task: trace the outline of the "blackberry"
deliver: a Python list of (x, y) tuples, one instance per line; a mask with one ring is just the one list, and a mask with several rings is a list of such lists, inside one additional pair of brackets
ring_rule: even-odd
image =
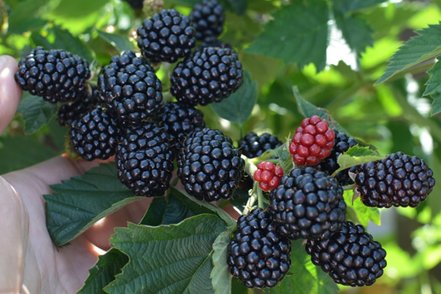
[(194, 29), (191, 25), (189, 18), (172, 9), (168, 10), (163, 10), (153, 15), (150, 19), (146, 19), (137, 30), (138, 39), (137, 40), (138, 47), (140, 48), (142, 55), (153, 62), (161, 62), (163, 61), (172, 63), (189, 54), (194, 47), (196, 42), (194, 35), (195, 34)]
[(146, 120), (155, 118), (163, 107), (162, 90), (162, 86), (153, 69), (144, 58), (136, 56), (134, 52), (130, 51), (126, 51), (119, 56), (112, 57), (111, 63), (103, 68), (98, 78), (98, 88), (100, 95), (100, 100), (104, 102), (114, 113), (120, 125), (137, 125)]
[(213, 39), (211, 40), (207, 40), (205, 41), (199, 46), (197, 50), (201, 50), (203, 48), (211, 47), (222, 48), (233, 49), (231, 45), (227, 43), (225, 43), (217, 39)]
[(354, 224), (348, 221), (343, 223), (340, 230), (328, 239), (316, 241), (312, 240), (308, 240), (306, 244), (306, 252), (311, 255), (311, 259), (314, 264), (319, 266), (330, 275), (333, 280), (337, 283), (354, 287), (357, 286), (367, 286), (371, 285), (383, 274), (383, 270), (387, 264), (385, 259), (386, 251), (382, 248), (380, 243), (374, 241), (372, 236), (364, 230), (362, 226)]
[(194, 131), (185, 141), (179, 155), (178, 164), (178, 175), (187, 192), (191, 195), (201, 200), (212, 201), (231, 198), (234, 192), (242, 179), (243, 173), (244, 162), (240, 155), (239, 151), (233, 146), (231, 139), (225, 136), (221, 131), (205, 128)]
[(279, 186), (271, 192), (269, 211), (272, 214), (273, 220), (279, 224), (279, 232), (291, 239), (305, 238), (303, 239), (320, 239), (329, 237), (332, 233), (338, 231), (342, 223), (345, 219), (345, 210), (346, 206), (342, 196), (343, 190), (336, 180), (323, 172), (311, 167), (304, 168), (295, 168), (287, 175), (283, 177)]
[(435, 185), (435, 181), (432, 170), (427, 166), (423, 160), (415, 156), (410, 156), (398, 151), (398, 153), (391, 154), (382, 160), (371, 162), (351, 168), (350, 172), (355, 174), (355, 179), (356, 193), (360, 195), (362, 201), (365, 205), (375, 207), (408, 206), (415, 207), (429, 195)]
[(64, 50), (45, 50), (41, 47), (37, 47), (31, 51), (29, 55), (19, 61), (18, 66), (18, 70), (15, 75), (15, 80), (23, 90), (29, 91), (33, 95), (39, 96), (51, 103), (72, 101), (81, 96), (85, 90), (87, 81), (91, 75), (88, 62), (80, 57)]
[(163, 195), (168, 188), (173, 169), (173, 155), (169, 147), (168, 141), (168, 137), (163, 128), (153, 123), (147, 123), (139, 127), (128, 128), (122, 138), (120, 143), (117, 148), (116, 163), (118, 170), (118, 176), (121, 182), (124, 184), (137, 195), (150, 197)]
[(234, 234), (233, 238), (230, 242), (228, 248), (228, 256), (227, 261), (232, 275), (238, 278), (249, 288), (258, 288), (273, 287), (285, 276), (289, 269), (291, 263), (290, 256), (291, 245), (288, 239), (282, 237), (277, 234), (276, 229), (268, 213), (259, 209), (254, 209), (249, 215), (239, 217), (237, 224), (237, 229)]
[(190, 19), (192, 22), (195, 29), (195, 36), (197, 40), (204, 41), (208, 41), (215, 40), (222, 32), (225, 19), (225, 14), (222, 6), (215, 0), (203, 0), (202, 3), (196, 4), (190, 14)]
[(185, 139), (190, 133), (196, 129), (205, 127), (204, 118), (202, 112), (190, 106), (178, 103), (167, 103), (164, 108), (164, 113), (162, 119), (164, 124), (165, 131), (169, 134), (170, 145), (174, 151), (178, 151), (182, 146)]
[(75, 101), (62, 104), (58, 110), (58, 121), (61, 126), (66, 126), (70, 125), (73, 121), (77, 119), (86, 112), (94, 108), (97, 103), (98, 92), (95, 88), (90, 91), (83, 93), (81, 97), (78, 97)]
[(242, 67), (237, 55), (233, 50), (226, 48), (219, 48), (209, 47), (196, 50), (194, 54), (188, 57), (177, 65), (174, 70), (171, 77), (171, 93), (181, 102), (193, 106), (198, 104), (205, 105), (215, 102), (219, 102), (230, 95), (238, 89), (242, 83), (243, 76)]
[(76, 151), (83, 159), (88, 160), (100, 159), (104, 160), (114, 155), (116, 150), (118, 135), (118, 130), (115, 122), (111, 117), (106, 110), (99, 106), (97, 106), (89, 112), (87, 112), (71, 123), (70, 136), (72, 145)]
[(264, 133), (260, 136), (253, 132), (249, 132), (248, 134), (239, 141), (239, 148), (242, 154), (249, 158), (254, 158), (258, 157), (267, 151), (278, 147), (283, 144), (277, 137), (272, 135), (268, 133)]

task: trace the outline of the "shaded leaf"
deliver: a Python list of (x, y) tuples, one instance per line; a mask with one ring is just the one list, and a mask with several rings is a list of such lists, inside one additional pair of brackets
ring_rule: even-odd
[(127, 256), (116, 249), (112, 249), (104, 255), (100, 256), (98, 261), (96, 265), (89, 270), (89, 275), (83, 286), (79, 291), (78, 294), (104, 294), (103, 288), (116, 278), (114, 277), (121, 272), (122, 268), (129, 260)]
[(216, 239), (213, 245), (213, 254), (212, 259), (213, 265), (213, 269), (210, 275), (215, 294), (231, 294), (232, 284), (232, 276), (229, 271), (229, 268), (227, 262), (228, 251), (228, 247), (230, 240), (231, 231), (227, 230), (219, 235)]
[(225, 225), (221, 219), (214, 215), (201, 214), (188, 219), (176, 225), (169, 225), (153, 227), (131, 224), (126, 228), (117, 228), (111, 242), (114, 247), (128, 255), (130, 260), (121, 273), (104, 290), (110, 294), (129, 293), (174, 293), (178, 294), (185, 293), (214, 293), (210, 280), (210, 274), (213, 268), (212, 261), (213, 243), (220, 233), (225, 232)]
[(353, 12), (362, 9), (377, 5), (388, 1), (386, 0), (333, 0), (333, 2), (335, 9), (340, 11), (344, 13)]
[(99, 36), (108, 43), (120, 51), (129, 51), (134, 49), (133, 45), (130, 41), (127, 36), (125, 36), (114, 34), (107, 33), (103, 31), (98, 31)]
[(27, 92), (24, 92), (18, 110), (18, 112), (22, 117), (24, 121), (25, 129), (26, 134), (33, 134), (48, 123), (56, 114), (56, 105), (49, 103), (42, 98), (37, 96), (32, 95)]
[(256, 83), (252, 80), (250, 75), (248, 72), (244, 72), (244, 78), (243, 83), (239, 89), (229, 97), (218, 103), (211, 104), (212, 107), (217, 114), (221, 117), (227, 120), (241, 124), (245, 122), (251, 114), (252, 111), (257, 99), (257, 87)]
[(341, 30), (342, 34), (346, 41), (349, 47), (356, 52), (359, 57), (363, 53), (366, 48), (373, 45), (373, 40), (371, 35), (372, 31), (365, 21), (355, 16), (351, 15), (346, 16), (335, 12), (336, 26)]
[(80, 176), (72, 178), (60, 184), (51, 186), (53, 194), (43, 196), (46, 201), (46, 217), (49, 234), (56, 245), (61, 246), (66, 244), (78, 236), (94, 224), (98, 220), (116, 211), (129, 203), (142, 199), (144, 197), (132, 197), (133, 193), (126, 188), (118, 179), (116, 175), (116, 167), (112, 164), (106, 164), (93, 169)]
[(313, 0), (311, 1), (293, 1), (293, 3), (287, 6), (283, 6), (273, 15), (274, 19), (265, 26), (264, 31), (250, 46), (247, 50), (254, 53), (268, 56), (280, 59), (287, 63), (296, 63), (301, 67), (313, 63), (319, 72), (326, 67), (326, 53), (328, 38), (328, 8), (325, 0)]

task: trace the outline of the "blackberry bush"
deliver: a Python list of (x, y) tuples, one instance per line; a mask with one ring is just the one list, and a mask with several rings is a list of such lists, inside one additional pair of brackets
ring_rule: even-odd
[(15, 80), (22, 89), (28, 91), (33, 95), (39, 96), (51, 103), (73, 101), (82, 96), (86, 89), (86, 83), (90, 76), (89, 64), (84, 59), (65, 50), (46, 50), (41, 47), (36, 47), (25, 57), (19, 61), (18, 69), (15, 75)]
[(259, 288), (274, 287), (287, 273), (291, 265), (290, 255), (291, 245), (289, 240), (278, 235), (276, 231), (276, 227), (268, 213), (260, 209), (255, 209), (249, 215), (240, 217), (237, 222), (237, 228), (231, 241), (228, 246), (228, 256), (227, 261), (232, 275), (238, 278), (249, 288)]
[(374, 241), (372, 236), (366, 232), (362, 226), (353, 224), (352, 222), (343, 222), (341, 229), (329, 238), (322, 240), (308, 240), (306, 244), (306, 252), (311, 255), (311, 259), (313, 263), (319, 266), (330, 275), (333, 280), (337, 283), (354, 287), (357, 286), (367, 286), (371, 285), (383, 274), (383, 270), (386, 266), (386, 252), (378, 242)]
[(325, 173), (310, 167), (305, 168), (295, 168), (288, 174), (283, 177), (279, 186), (270, 193), (270, 200), (269, 211), (274, 221), (278, 224), (280, 233), (292, 239), (321, 239), (329, 237), (332, 233), (339, 230), (342, 222), (345, 220), (345, 210), (346, 206), (342, 198), (343, 189), (334, 178), (329, 176)]
[(173, 9), (168, 10), (163, 10), (157, 13), (150, 18), (145, 20), (137, 30), (138, 37), (137, 42), (143, 56), (153, 62), (168, 62), (172, 63), (189, 54), (194, 47), (196, 42), (194, 30), (188, 17), (181, 14)]
[(427, 197), (430, 193), (435, 184), (432, 170), (427, 166), (423, 160), (415, 156), (410, 156), (401, 152), (397, 152), (390, 155), (384, 159), (379, 161), (371, 162), (351, 168), (350, 172), (355, 174), (355, 179), (356, 193), (360, 195), (362, 201), (366, 206), (381, 207), (401, 206), (404, 207), (415, 207)]
[(178, 162), (178, 175), (186, 191), (191, 195), (201, 200), (212, 201), (222, 199), (228, 199), (232, 197), (241, 180), (243, 173), (244, 162), (241, 158), (238, 150), (233, 145), (231, 139), (227, 137), (220, 131), (207, 128), (203, 128), (195, 131), (186, 139), (180, 152)]
[(198, 104), (205, 105), (215, 102), (219, 102), (226, 98), (238, 89), (242, 83), (243, 77), (242, 66), (237, 55), (233, 50), (227, 48), (209, 47), (196, 50), (194, 54), (188, 57), (183, 61), (177, 64), (171, 76), (171, 93), (176, 97), (179, 102), (194, 106)]
[(268, 133), (263, 133), (262, 135), (258, 135), (254, 132), (250, 132), (244, 136), (239, 142), (239, 148), (242, 154), (249, 158), (255, 158), (260, 156), (266, 151), (274, 149), (282, 145), (282, 142), (275, 136)]
[(124, 184), (137, 195), (150, 197), (163, 195), (168, 188), (173, 169), (173, 154), (169, 147), (168, 137), (164, 129), (153, 123), (147, 123), (140, 127), (128, 128), (122, 137), (117, 149), (116, 159), (116, 163), (118, 170), (118, 176), (121, 182)]
[(153, 69), (144, 58), (136, 56), (135, 52), (127, 51), (118, 56), (112, 57), (111, 63), (103, 68), (98, 78), (98, 88), (100, 95), (100, 100), (108, 106), (114, 113), (119, 125), (138, 125), (147, 120), (151, 120), (158, 116), (163, 107), (162, 88), (161, 82), (157, 77)]

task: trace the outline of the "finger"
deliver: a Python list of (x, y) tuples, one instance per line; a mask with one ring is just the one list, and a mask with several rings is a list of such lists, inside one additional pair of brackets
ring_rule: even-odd
[(0, 56), (0, 134), (5, 129), (14, 116), (18, 106), (21, 94), (21, 91), (14, 79), (14, 75), (17, 70), (17, 63), (15, 59), (9, 56), (3, 55), (5, 56)]
[(0, 213), (1, 217), (0, 228), (0, 248), (2, 248), (2, 254), (0, 254), (0, 285), (0, 293), (20, 293), (21, 286), (23, 281), (24, 273), (24, 261), (26, 254), (29, 219), (27, 217), (23, 203), (17, 193), (9, 183), (0, 176), (0, 191), (2, 191), (0, 199)]

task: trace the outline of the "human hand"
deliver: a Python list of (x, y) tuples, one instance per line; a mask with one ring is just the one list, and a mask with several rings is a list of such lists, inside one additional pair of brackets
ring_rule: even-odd
[[(125, 226), (128, 221), (137, 222), (141, 219), (152, 199), (147, 198), (129, 205), (108, 217), (93, 227), (64, 247), (58, 248), (53, 244), (46, 228), (45, 209), (43, 195), (50, 194), (49, 186), (80, 174), (97, 165), (97, 162), (72, 161), (64, 156), (60, 156), (34, 166), (7, 174), (0, 177), (0, 247), (2, 251), (0, 258), (0, 293), (42, 293), (47, 294), (74, 293), (80, 289), (88, 275), (88, 271), (95, 263), (100, 251), (109, 249), (109, 238), (116, 226)], [(13, 117), (19, 103), (21, 92), (14, 80), (17, 64), (13, 58), (6, 56), (0, 56), (0, 134)]]

